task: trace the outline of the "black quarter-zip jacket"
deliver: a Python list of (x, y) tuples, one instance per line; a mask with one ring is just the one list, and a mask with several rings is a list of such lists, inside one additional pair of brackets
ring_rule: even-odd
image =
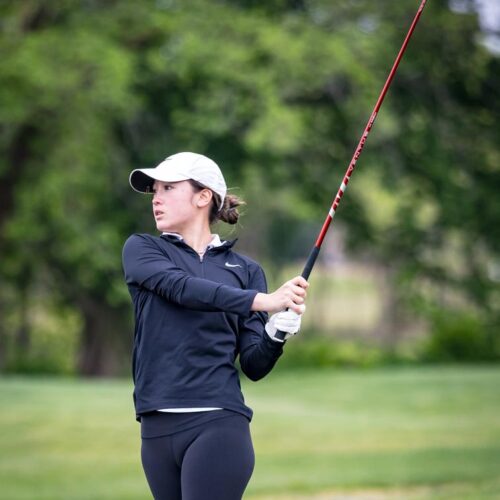
[(264, 329), (268, 314), (261, 312), (251, 312), (251, 306), (258, 291), (268, 293), (264, 272), (256, 262), (233, 251), (234, 240), (209, 249), (202, 258), (183, 241), (170, 235), (156, 237), (146, 234), (134, 234), (126, 240), (123, 250), (123, 263), (125, 278), (134, 306), (135, 325), (133, 357), (134, 402), (138, 421), (141, 414), (163, 408), (218, 407), (238, 412), (251, 419), (253, 411), (245, 405), (235, 361), (238, 355), (242, 371), (253, 381), (265, 376), (273, 367), (283, 350), (283, 344), (271, 340)]

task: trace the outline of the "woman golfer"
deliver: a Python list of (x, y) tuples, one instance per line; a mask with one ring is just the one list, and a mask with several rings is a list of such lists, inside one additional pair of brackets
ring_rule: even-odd
[[(192, 153), (180, 153), (169, 157), (155, 168), (134, 170), (129, 177), (133, 190), (152, 194), (152, 207), (157, 229), (162, 235), (135, 234), (129, 237), (123, 248), (123, 266), (135, 313), (135, 328), (133, 358), (134, 400), (137, 418), (141, 423), (142, 450), (141, 454), (144, 471), (155, 500), (240, 500), (254, 468), (254, 454), (249, 429), (252, 412), (244, 403), (235, 362), (238, 355), (242, 371), (252, 380), (261, 379), (272, 369), (283, 349), (283, 342), (274, 338), (277, 330), (287, 331), (289, 336), (298, 332), (308, 284), (303, 278), (297, 277), (287, 282), (273, 293), (267, 294), (265, 276), (260, 266), (252, 260), (233, 251), (234, 241), (221, 241), (219, 236), (210, 232), (210, 225), (219, 220), (232, 224), (238, 221), (238, 198), (227, 194), (225, 181), (218, 165), (205, 156)], [(276, 313), (267, 321), (267, 312)]]

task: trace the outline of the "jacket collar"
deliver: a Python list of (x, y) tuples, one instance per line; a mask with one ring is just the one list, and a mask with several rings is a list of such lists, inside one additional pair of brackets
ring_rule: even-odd
[[(222, 241), (218, 234), (214, 234), (211, 241), (207, 247), (207, 251), (210, 250), (220, 251), (232, 248), (238, 239), (230, 240), (226, 240)], [(181, 235), (176, 233), (165, 232), (161, 234), (161, 238), (179, 246), (183, 246), (191, 249), (191, 247), (185, 243)]]

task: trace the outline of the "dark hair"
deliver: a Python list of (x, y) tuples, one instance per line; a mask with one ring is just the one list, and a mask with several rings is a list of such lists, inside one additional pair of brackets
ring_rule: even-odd
[[(232, 225), (237, 223), (240, 215), (239, 211), (237, 207), (244, 205), (246, 203), (234, 194), (227, 194), (224, 199), (222, 207), (219, 209), (221, 202), (220, 196), (216, 193), (212, 191), (213, 195), (211, 208), (209, 216), (209, 225), (213, 224), (219, 221), (219, 220)], [(188, 181), (196, 192), (199, 192), (204, 189), (210, 189), (198, 182), (190, 179)]]

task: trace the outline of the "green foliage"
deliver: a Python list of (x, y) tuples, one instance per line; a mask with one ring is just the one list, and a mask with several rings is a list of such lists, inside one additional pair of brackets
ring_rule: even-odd
[(424, 349), (423, 358), (432, 361), (465, 362), (500, 360), (500, 344), (497, 333), (492, 331), (492, 327), (486, 324), (484, 320), (474, 314), (459, 311), (441, 310), (434, 313), (432, 319), (432, 327), (428, 341)]
[[(81, 330), (81, 319), (74, 309), (69, 307), (61, 307), (60, 304), (47, 302), (47, 297), (37, 297), (27, 313), (30, 318), (21, 318), (8, 315), (4, 318), (8, 328), (4, 346), (6, 353), (4, 372), (9, 373), (52, 374), (66, 375), (75, 374), (77, 370), (76, 362), (79, 343), (78, 335)], [(14, 334), (20, 327), (28, 329), (25, 341), (21, 343)], [(23, 321), (28, 323), (24, 326), (18, 324)]]
[[(133, 167), (153, 165), (172, 152), (191, 149), (211, 156), (222, 165), (230, 186), (238, 186), (250, 202), (240, 249), (269, 264), (269, 275), (292, 259), (304, 258), (335, 191), (415, 9), (413, 2), (377, 2), (283, 1), (118, 1), (104, 2), (9, 0), (0, 4), (0, 308), (3, 316), (22, 316), (36, 290), (43, 289), (60, 308), (71, 308), (81, 319), (78, 354), (83, 354), (78, 370), (87, 373), (103, 373), (112, 365), (107, 356), (128, 351), (132, 335), (129, 300), (120, 268), (121, 245), (132, 231), (154, 231), (148, 199), (131, 193), (126, 178)], [(476, 14), (457, 14), (444, 2), (429, 2), (381, 111), (339, 214), (346, 226), (352, 250), (391, 268), (395, 288), (410, 301), (420, 301), (423, 288), (432, 283), (429, 301), (437, 303), (444, 288), (476, 308), (490, 325), (500, 316), (498, 279), (500, 159), (495, 123), (499, 111), (499, 59), (477, 42), (480, 32)], [(23, 338), (23, 331), (0, 326), (0, 343), (7, 336)], [(37, 324), (27, 325), (36, 336)]]
[(67, 375), (76, 373), (76, 368), (75, 364), (77, 347), (77, 339), (76, 335), (68, 336), (66, 330), (49, 331), (38, 330), (31, 332), (32, 344), (27, 352), (21, 351), (17, 351), (8, 344), (5, 346), (8, 350), (9, 354), (5, 362), (4, 373), (42, 374), (50, 374)]
[(308, 368), (347, 367), (368, 367), (379, 365), (386, 360), (384, 351), (379, 347), (369, 346), (364, 343), (351, 341), (313, 338), (314, 339), (298, 341), (296, 338), (287, 343), (285, 355), (279, 361), (279, 368), (287, 369)]

